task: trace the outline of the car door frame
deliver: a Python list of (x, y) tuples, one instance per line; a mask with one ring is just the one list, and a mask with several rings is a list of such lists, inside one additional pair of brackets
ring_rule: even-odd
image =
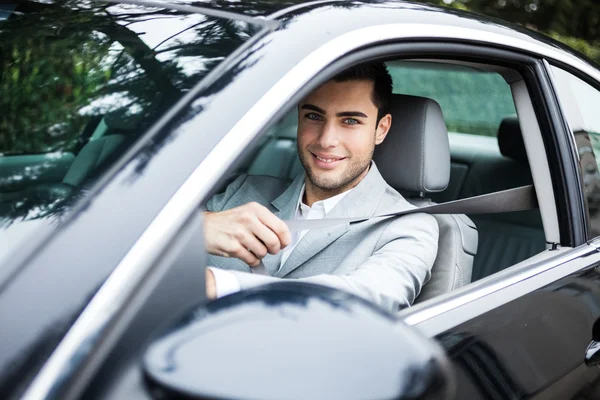
[[(196, 214), (198, 205), (207, 198), (227, 171), (261, 133), (266, 131), (285, 111), (284, 105), (292, 104), (349, 62), (364, 60), (364, 53), (352, 53), (366, 46), (374, 46), (381, 51), (383, 43), (391, 41), (405, 42), (418, 38), (422, 43), (403, 43), (407, 46), (420, 46), (428, 42), (438, 42), (443, 38), (460, 42), (474, 42), (475, 33), (472, 29), (424, 24), (391, 24), (359, 29), (335, 38), (310, 54), (303, 62), (292, 69), (253, 106), (216, 145), (197, 167), (136, 242), (88, 304), (28, 389), (27, 394), (39, 398), (47, 397), (52, 391), (67, 388), (75, 384), (69, 379), (61, 379), (61, 388), (52, 385), (61, 378), (72, 376), (74, 370), (84, 371), (88, 376), (92, 376), (106, 356), (106, 352), (95, 352), (99, 345), (112, 347), (118, 342), (125, 328), (124, 315), (130, 315), (140, 303), (129, 304), (127, 301), (150, 275), (157, 260), (165, 252), (172, 240), (186, 223)], [(500, 37), (496, 34), (486, 33), (478, 36), (475, 45), (494, 46), (501, 40), (515, 52), (528, 51), (543, 54), (552, 50), (510, 37)], [(591, 251), (580, 248), (563, 257), (578, 258)], [(89, 323), (99, 312), (106, 317), (98, 323)], [(567, 227), (567, 241), (579, 242), (581, 238), (571, 239), (571, 227)], [(555, 51), (555, 56), (566, 61), (565, 55), (559, 51)], [(431, 307), (424, 302), (420, 309)], [(120, 326), (121, 331), (115, 330), (114, 326)], [(110, 339), (106, 341), (109, 330), (111, 334)]]

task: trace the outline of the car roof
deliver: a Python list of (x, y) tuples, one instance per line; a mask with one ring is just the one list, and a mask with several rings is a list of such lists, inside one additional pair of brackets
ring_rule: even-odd
[[(410, 12), (410, 23), (419, 24), (430, 24), (434, 23), (451, 26), (485, 27), (486, 31), (506, 36), (510, 32), (511, 36), (518, 36), (522, 39), (535, 42), (540, 45), (562, 50), (586, 62), (599, 70), (600, 66), (581, 53), (546, 35), (531, 29), (496, 18), (469, 11), (402, 0), (319, 0), (315, 1), (297, 0), (257, 0), (253, 1), (233, 0), (152, 0), (148, 1), (132, 0), (106, 0), (111, 2), (156, 5), (177, 7), (181, 6), (194, 7), (199, 12), (210, 14), (215, 13), (222, 17), (228, 14), (232, 18), (244, 19), (248, 21), (252, 18), (258, 25), (264, 25), (267, 20), (282, 22), (288, 21), (294, 18), (301, 18), (305, 15), (320, 11), (329, 13), (331, 17), (329, 21), (333, 25), (344, 24), (343, 18), (335, 19), (336, 14), (341, 15), (344, 10), (359, 9), (372, 11), (376, 10), (383, 15), (389, 13), (401, 16), (406, 12)], [(365, 26), (378, 24), (377, 20), (365, 18)], [(407, 22), (399, 19), (399, 23)]]

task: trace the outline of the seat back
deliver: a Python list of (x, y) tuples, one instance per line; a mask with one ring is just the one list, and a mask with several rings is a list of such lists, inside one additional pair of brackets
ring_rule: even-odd
[[(450, 156), (448, 134), (442, 112), (438, 103), (427, 98), (394, 94), (391, 106), (392, 126), (384, 142), (376, 147), (374, 159), (384, 179), (394, 188), (407, 196), (407, 200), (418, 206), (434, 204), (426, 195), (444, 190), (448, 184), (450, 173)], [(440, 231), (437, 256), (432, 269), (431, 279), (423, 288), (415, 303), (423, 301), (466, 285), (471, 281), (473, 259), (477, 250), (478, 236), (476, 226), (466, 215), (435, 215)]]

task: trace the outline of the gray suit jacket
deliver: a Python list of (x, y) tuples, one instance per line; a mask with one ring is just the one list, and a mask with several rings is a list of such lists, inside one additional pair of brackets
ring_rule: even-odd
[[(379, 218), (357, 223), (336, 225), (331, 227), (310, 230), (298, 243), (280, 270), (281, 253), (267, 256), (262, 260), (271, 276), (252, 274), (248, 265), (237, 259), (214, 256), (209, 256), (208, 265), (233, 271), (243, 289), (274, 281), (280, 278), (292, 278), (342, 289), (368, 299), (391, 311), (411, 305), (425, 283), (429, 280), (431, 269), (436, 257), (438, 242), (438, 224), (432, 216), (425, 214), (413, 214), (405, 216), (385, 219)], [(297, 203), (304, 181), (303, 173), (292, 182), (272, 177), (242, 175), (228, 186), (225, 192), (210, 199), (206, 206), (207, 211), (220, 211), (232, 208), (254, 201), (266, 207), (282, 220), (291, 219), (295, 216)], [(367, 217), (387, 212), (403, 210), (414, 207), (384, 181), (373, 162), (370, 170), (363, 180), (330, 211), (326, 218)]]

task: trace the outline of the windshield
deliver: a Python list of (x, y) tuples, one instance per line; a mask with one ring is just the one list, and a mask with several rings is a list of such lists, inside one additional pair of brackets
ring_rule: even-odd
[(137, 5), (64, 0), (60, 1), (27, 1), (12, 5), (2, 5), (0, 9), (0, 243), (0, 260), (40, 226), (58, 222), (98, 177), (120, 158), (137, 139), (187, 91), (258, 30), (256, 26), (246, 22), (178, 11)]

